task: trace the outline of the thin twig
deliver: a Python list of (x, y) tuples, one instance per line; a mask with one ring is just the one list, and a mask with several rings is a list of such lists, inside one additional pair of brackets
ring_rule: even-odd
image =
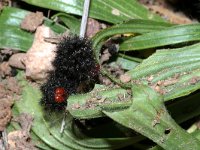
[(84, 3), (83, 12), (81, 24), (80, 31), (80, 35), (78, 36), (83, 37), (85, 36), (85, 35), (87, 23), (88, 16), (89, 12), (90, 0), (85, 0)]

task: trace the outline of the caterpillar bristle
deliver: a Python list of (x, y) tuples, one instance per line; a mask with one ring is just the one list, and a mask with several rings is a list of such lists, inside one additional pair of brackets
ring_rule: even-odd
[(68, 78), (79, 80), (86, 80), (88, 77), (88, 73), (90, 70), (95, 64), (92, 48), (92, 45), (90, 41), (84, 38), (80, 38), (76, 36), (74, 37), (64, 37), (57, 47), (57, 54), (55, 59), (53, 63), (54, 68), (55, 66), (55, 71), (59, 71), (61, 73), (65, 74), (67, 77)]
[[(44, 83), (41, 87), (42, 96), (41, 103), (46, 109), (62, 110), (66, 107), (67, 103), (67, 98), (70, 94), (77, 93), (77, 90), (80, 84), (85, 82), (89, 82), (93, 81), (95, 77), (98, 73), (99, 71), (93, 55), (92, 45), (91, 41), (85, 38), (81, 38), (77, 36), (70, 36), (68, 37), (63, 37), (63, 38), (57, 46), (56, 51), (55, 50), (56, 55), (54, 61), (52, 61), (52, 64), (54, 68), (49, 74), (47, 82)], [(55, 95), (56, 88), (63, 88), (66, 93), (62, 95)], [(66, 100), (62, 102), (62, 98), (65, 98)], [(94, 71), (96, 71), (96, 75), (95, 73)]]

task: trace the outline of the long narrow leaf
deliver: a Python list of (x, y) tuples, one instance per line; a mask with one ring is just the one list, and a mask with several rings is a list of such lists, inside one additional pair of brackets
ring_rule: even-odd
[(130, 108), (124, 110), (118, 111), (111, 111), (105, 110), (104, 113), (111, 118), (116, 121), (129, 128), (133, 129), (142, 134), (146, 136), (158, 144), (165, 149), (181, 149), (185, 150), (192, 149), (200, 149), (200, 142), (194, 137), (189, 134), (177, 125), (168, 113), (163, 104), (162, 97), (150, 88), (145, 86), (133, 86), (132, 92), (133, 91), (135, 96), (133, 100)]
[[(162, 19), (158, 16), (151, 13), (145, 8), (141, 5), (135, 0), (129, 0), (123, 1), (123, 6), (121, 0), (114, 0), (116, 1), (110, 0), (95, 0), (91, 1), (91, 5), (89, 15), (90, 13), (90, 17), (98, 19), (112, 23), (117, 23), (132, 19), (148, 19), (162, 21)], [(32, 0), (23, 0), (24, 2), (41, 7), (59, 11), (73, 14), (78, 15), (82, 15), (83, 4), (83, 0)]]
[(165, 101), (169, 100), (190, 94), (192, 92), (200, 88), (200, 70), (199, 72), (200, 66), (200, 56), (199, 54), (200, 44), (194, 44), (196, 45), (188, 46), (183, 48), (166, 50), (160, 50), (158, 51), (147, 59), (142, 62), (142, 63), (132, 70), (127, 73), (132, 77), (133, 80), (139, 80), (137, 81), (144, 83), (142, 84), (147, 84), (155, 88), (159, 88), (159, 92), (163, 93)]
[(153, 32), (144, 34), (140, 36), (134, 37), (126, 41), (120, 45), (120, 50), (123, 51), (140, 50), (149, 48), (153, 48), (163, 46), (181, 43), (186, 42), (196, 41), (200, 41), (200, 24), (191, 24), (189, 25), (182, 25), (176, 26), (158, 31)]

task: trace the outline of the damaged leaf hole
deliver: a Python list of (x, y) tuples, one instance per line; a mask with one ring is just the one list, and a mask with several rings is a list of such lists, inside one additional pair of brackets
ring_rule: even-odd
[(171, 128), (167, 128), (166, 130), (165, 128), (164, 134), (167, 135), (171, 133)]

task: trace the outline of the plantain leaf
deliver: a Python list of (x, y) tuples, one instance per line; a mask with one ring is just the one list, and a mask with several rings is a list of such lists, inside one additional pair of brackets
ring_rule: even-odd
[(158, 51), (147, 59), (142, 62), (142, 63), (132, 70), (131, 69), (128, 73), (132, 78), (134, 80), (138, 80), (135, 82), (140, 82), (144, 84), (147, 84), (152, 87), (156, 89), (157, 87), (158, 92), (162, 93), (164, 96), (165, 101), (187, 95), (195, 91), (200, 88), (200, 70), (199, 72), (200, 66), (199, 68), (200, 62), (200, 56), (199, 54), (200, 44), (195, 44), (195, 45), (184, 47), (183, 48), (158, 50)]
[[(102, 113), (102, 109), (115, 110), (123, 110), (129, 107), (130, 107), (131, 103), (132, 103), (131, 98), (127, 96), (127, 98), (123, 99), (124, 93), (123, 95), (122, 89), (121, 91), (122, 93), (118, 93), (119, 100), (121, 96), (121, 106), (115, 104), (119, 104), (119, 101), (112, 101), (109, 103), (105, 101), (107, 100), (103, 101), (94, 99), (92, 99), (96, 101), (91, 106), (90, 108), (88, 104), (93, 103), (87, 98), (92, 96), (88, 93), (80, 95), (71, 96), (68, 100), (68, 109), (72, 116), (79, 119), (88, 119), (93, 118), (102, 117), (105, 115)], [(193, 95), (186, 98), (184, 97), (180, 99), (176, 100), (174, 100), (172, 104), (168, 105), (167, 106), (168, 109), (170, 113), (173, 117), (178, 123), (181, 123), (190, 119), (200, 114), (200, 103), (198, 100), (200, 97), (199, 93), (195, 95)], [(95, 91), (99, 91), (96, 89), (94, 90), (93, 98), (101, 96), (101, 95), (97, 92), (94, 92)], [(102, 90), (101, 94), (105, 97), (107, 97)], [(107, 89), (108, 93), (114, 90), (112, 90)], [(121, 89), (114, 89), (119, 92), (120, 90)], [(133, 95), (133, 100), (134, 98), (134, 93)], [(106, 105), (107, 107), (104, 106)]]
[(33, 35), (31, 33), (24, 31), (21, 29), (20, 28), (20, 23), (27, 13), (24, 11), (16, 11), (19, 9), (11, 8), (4, 8), (2, 12), (0, 14), (0, 47), (3, 48), (9, 48), (26, 51), (32, 44), (33, 39)]
[[(17, 50), (26, 51), (31, 47), (33, 41), (34, 35), (31, 33), (20, 29), (20, 25), (25, 16), (30, 12), (21, 9), (10, 7), (5, 7), (1, 13), (0, 14), (0, 29), (1, 27), (0, 34), (0, 48), (9, 48)], [(46, 18), (45, 19), (44, 23), (47, 27), (48, 25), (51, 29), (57, 33), (62, 33), (66, 31), (67, 29), (64, 27), (58, 24), (57, 24), (50, 20)]]
[(130, 94), (125, 90), (121, 88), (114, 88), (116, 89), (110, 88), (110, 89), (103, 86), (104, 87), (96, 88), (92, 91), (90, 93), (84, 94), (79, 94), (69, 98), (68, 101), (68, 109), (69, 111), (74, 117), (84, 119), (101, 117), (103, 116), (102, 112), (102, 108), (117, 109), (122, 109), (127, 108), (130, 104), (131, 103), (130, 98)]
[(136, 37), (131, 38), (127, 40), (120, 45), (120, 49), (121, 51), (140, 50), (149, 48), (153, 48), (163, 46), (181, 43), (185, 42), (198, 41), (200, 40), (200, 24), (192, 24), (188, 25), (179, 25), (175, 26), (165, 29), (158, 31), (153, 32), (144, 34)]
[(107, 28), (99, 32), (93, 37), (94, 47), (96, 47), (98, 43), (99, 43), (104, 39), (114, 35), (121, 34), (131, 33), (132, 34), (142, 34), (154, 31), (158, 31), (163, 30), (174, 25), (169, 24), (169, 23), (153, 21), (148, 20), (134, 19), (135, 20), (130, 20), (121, 24), (118, 24), (113, 26), (109, 28)]
[(138, 61), (141, 61), (141, 59), (137, 59), (132, 57), (128, 57), (124, 55), (120, 55), (122, 56), (118, 56), (115, 61), (110, 63), (109, 65), (112, 67), (119, 66), (123, 69), (126, 70), (130, 70), (136, 67), (139, 63)]
[[(127, 0), (122, 3), (121, 4), (121, 0), (114, 0), (116, 1), (110, 0), (92, 0), (91, 3), (89, 15), (90, 17), (98, 19), (112, 23), (117, 23), (132, 19), (146, 19), (162, 21), (162, 19), (158, 16), (151, 13), (145, 8), (141, 5), (135, 0)], [(83, 0), (73, 0), (68, 1), (64, 0), (42, 0), (44, 1), (36, 0), (23, 0), (24, 2), (41, 7), (59, 11), (68, 13), (82, 16), (83, 2)]]
[[(197, 138), (199, 141), (200, 139), (200, 130), (199, 129), (197, 130), (190, 134), (193, 134), (191, 135)], [(159, 146), (155, 146), (149, 149), (147, 150), (164, 150)]]
[(198, 129), (193, 132), (191, 134), (195, 137), (200, 140), (200, 130)]
[(58, 13), (51, 18), (53, 19), (59, 18), (70, 30), (70, 32), (71, 32), (78, 35), (80, 31), (80, 22), (81, 24), (80, 20), (79, 20), (73, 16), (63, 13)]
[(174, 120), (171, 118), (163, 104), (163, 100), (161, 95), (160, 95), (150, 88), (146, 86), (142, 85), (138, 85), (132, 87), (132, 92), (134, 92), (134, 98), (132, 101), (132, 105), (128, 109), (116, 111), (112, 111), (104, 110), (103, 112), (108, 116), (119, 123), (140, 133), (144, 135), (152, 140), (165, 149), (181, 149), (185, 150), (192, 149), (200, 149), (200, 142), (195, 138), (186, 132), (176, 124)]
[(161, 30), (169, 27), (172, 26), (171, 24), (162, 22), (153, 21), (145, 20), (141, 20), (135, 19), (124, 23), (113, 26), (109, 28), (107, 28), (99, 32), (92, 38), (93, 42), (93, 46), (95, 50), (95, 55), (96, 61), (100, 63), (99, 60), (99, 56), (101, 48), (104, 42), (107, 39), (111, 36), (119, 34), (133, 34), (131, 35), (137, 34), (141, 34), (150, 32), (155, 31), (159, 31)]

